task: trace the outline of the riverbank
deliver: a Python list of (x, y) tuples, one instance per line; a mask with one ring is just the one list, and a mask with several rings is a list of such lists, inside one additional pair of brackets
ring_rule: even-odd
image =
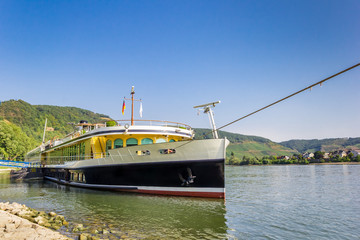
[[(16, 239), (23, 240), (70, 240), (74, 239), (79, 240), (89, 240), (112, 239), (122, 239), (129, 237), (124, 233), (101, 227), (97, 227), (92, 229), (81, 224), (69, 224), (62, 215), (59, 215), (54, 212), (45, 213), (44, 211), (39, 211), (18, 203), (0, 202), (0, 240), (12, 240)], [(60, 233), (62, 231), (68, 233), (72, 237), (65, 236)], [(110, 235), (110, 233), (117, 233), (117, 236)], [(60, 229), (60, 232), (54, 231)]]
[(233, 163), (226, 162), (226, 165), (229, 166), (270, 166), (289, 165), (360, 165), (360, 162), (356, 161), (356, 162), (312, 162), (299, 163), (297, 162), (293, 163), (288, 161), (286, 161), (275, 163), (265, 162), (265, 163), (258, 161), (249, 161), (243, 162), (245, 161), (241, 161), (239, 162), (231, 162)]
[[(35, 211), (23, 205), (16, 203), (0, 203), (0, 239), (9, 240), (17, 239), (34, 240), (49, 240), (47, 239), (56, 240), (69, 240), (72, 239), (62, 235), (60, 233), (47, 228), (38, 224), (45, 222), (40, 214), (36, 217)], [(37, 223), (32, 222), (25, 218), (36, 219)]]

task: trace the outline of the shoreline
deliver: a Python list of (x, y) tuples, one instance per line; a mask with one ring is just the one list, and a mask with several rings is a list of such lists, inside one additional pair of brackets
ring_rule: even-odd
[(276, 166), (293, 165), (302, 165), (306, 166), (313, 165), (360, 165), (360, 162), (326, 162), (324, 163), (317, 163), (299, 164), (242, 164), (244, 165), (238, 164), (240, 165), (232, 164), (225, 164), (225, 166)]
[(0, 202), (0, 239), (8, 240), (19, 239), (29, 239), (46, 240), (50, 239), (55, 240), (72, 240), (72, 238), (65, 236), (58, 232), (46, 227), (42, 226), (40, 220), (40, 215), (33, 219), (39, 219), (38, 223), (30, 221), (31, 214), (34, 214), (31, 209), (25, 206), (14, 202), (13, 204)]
[(123, 239), (131, 238), (127, 233), (113, 230), (110, 228), (98, 227), (100, 226), (93, 227), (85, 226), (80, 223), (70, 223), (66, 221), (64, 216), (51, 212), (47, 213), (43, 211), (39, 211), (18, 203), (0, 202), (0, 240), (12, 240), (16, 239), (23, 240), (75, 240), (89, 240), (112, 239)]

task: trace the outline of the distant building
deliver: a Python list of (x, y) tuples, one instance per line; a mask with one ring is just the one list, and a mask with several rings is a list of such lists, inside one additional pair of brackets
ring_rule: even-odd
[(54, 131), (54, 128), (52, 127), (48, 127), (47, 126), (46, 131)]
[(339, 156), (340, 158), (348, 156), (347, 155), (347, 153), (343, 150), (339, 150), (334, 152), (333, 151), (332, 156)]
[(287, 156), (279, 156), (281, 157), (277, 157), (277, 159), (282, 159), (289, 160), (291, 158)]
[(348, 156), (351, 152), (353, 155), (353, 157), (356, 157), (360, 155), (360, 151), (356, 150), (349, 150), (347, 153)]
[(330, 153), (324, 153), (323, 158), (325, 159), (329, 159), (330, 157)]
[(302, 158), (309, 159), (313, 157), (314, 157), (314, 153), (304, 153), (303, 156), (304, 157)]

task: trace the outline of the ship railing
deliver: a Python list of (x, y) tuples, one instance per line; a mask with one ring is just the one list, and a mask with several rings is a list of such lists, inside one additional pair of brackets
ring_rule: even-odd
[[(62, 142), (65, 142), (74, 138), (76, 138), (86, 133), (95, 129), (107, 127), (122, 126), (130, 126), (131, 120), (111, 120), (113, 121), (108, 121), (104, 123), (90, 124), (89, 125), (83, 124), (78, 126), (88, 126), (86, 127), (76, 131), (69, 134), (63, 139), (62, 138)], [(134, 125), (151, 126), (172, 127), (188, 130), (189, 130), (193, 129), (189, 125), (177, 122), (158, 120), (132, 120), (135, 122)]]
[[(132, 120), (134, 121), (134, 125), (136, 125), (136, 123), (142, 123), (138, 125), (142, 125), (155, 126), (170, 127), (174, 127), (189, 130), (193, 129), (189, 125), (177, 122), (168, 121), (158, 120)], [(131, 120), (114, 120), (117, 122), (118, 126), (129, 124), (130, 125)]]
[(137, 154), (137, 155), (142, 153), (141, 152), (140, 150), (139, 153), (131, 154), (112, 154), (105, 152), (96, 152), (91, 155), (87, 155), (83, 154), (70, 156), (49, 156), (45, 158), (47, 159), (42, 158), (38, 158), (36, 162), (41, 162), (41, 166), (48, 165), (62, 165), (68, 162), (80, 161), (94, 159), (98, 159), (107, 157), (111, 157), (110, 158), (119, 156), (124, 157), (132, 157)]
[(44, 158), (40, 159), (40, 158), (35, 161), (40, 162), (41, 162), (42, 165), (59, 165), (67, 163), (65, 162), (70, 162), (83, 160), (94, 159), (103, 158), (107, 156), (109, 156), (109, 154), (104, 152), (96, 152), (91, 155), (83, 155), (63, 156), (48, 156), (45, 160)]

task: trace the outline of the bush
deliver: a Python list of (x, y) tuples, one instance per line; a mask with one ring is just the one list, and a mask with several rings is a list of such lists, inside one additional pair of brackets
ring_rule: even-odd
[(107, 122), (106, 123), (106, 127), (110, 127), (115, 126), (118, 124), (114, 121), (109, 121)]

